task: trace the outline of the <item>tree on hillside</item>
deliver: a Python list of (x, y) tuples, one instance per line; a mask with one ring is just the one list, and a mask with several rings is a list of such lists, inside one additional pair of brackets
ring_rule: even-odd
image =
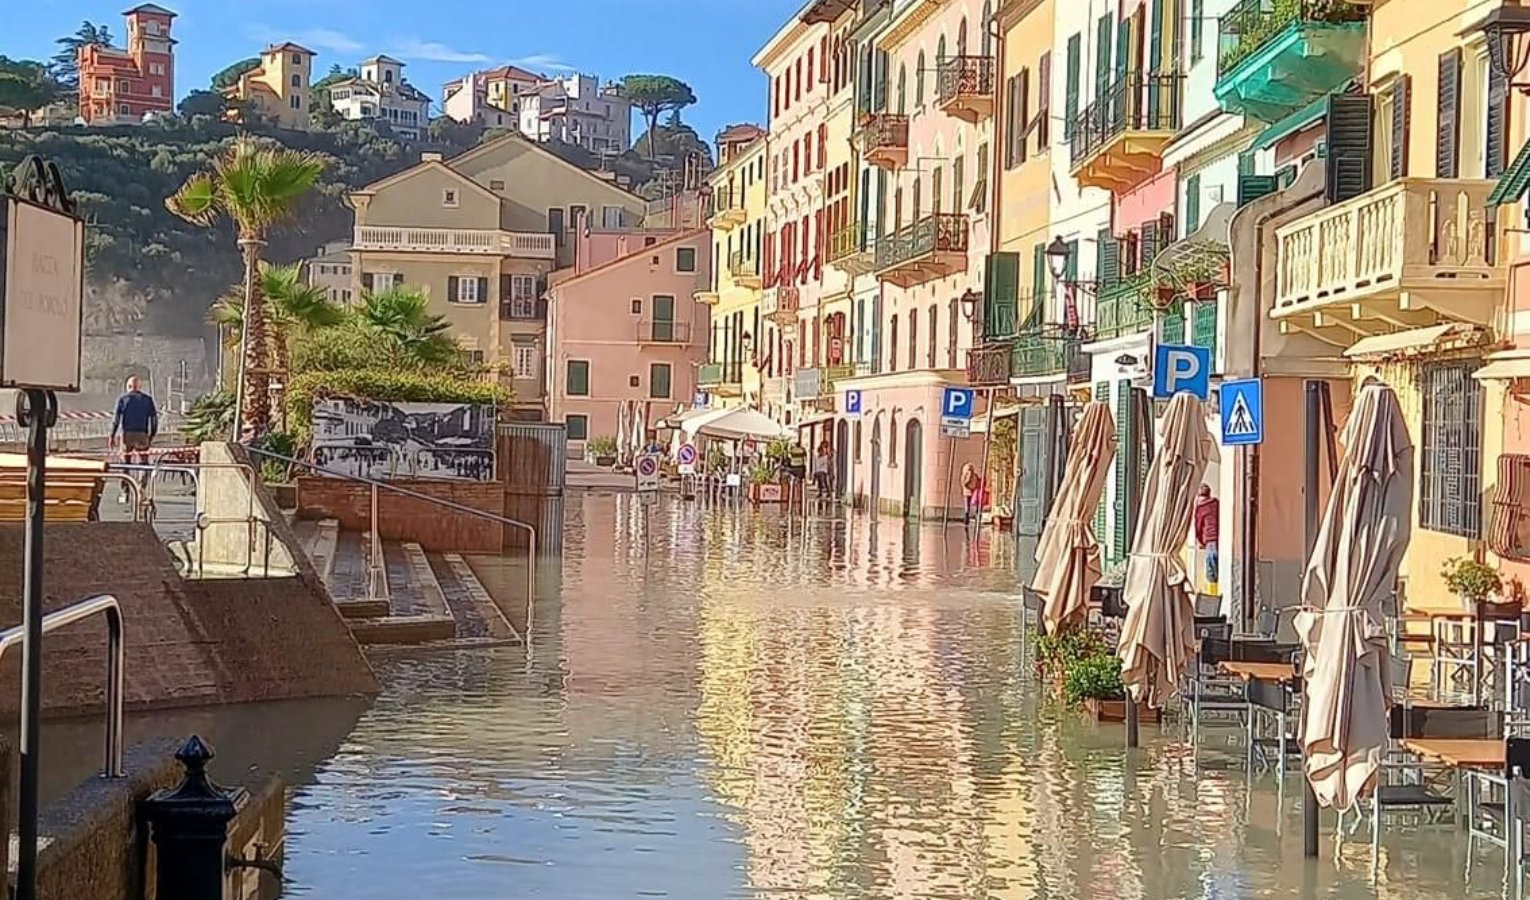
[(113, 43), (109, 26), (95, 24), (86, 19), (74, 34), (57, 39), (56, 44), (60, 46), (49, 67), (55, 79), (66, 88), (73, 89), (78, 88), (78, 54), (81, 48), (92, 45), (109, 46)]
[(0, 55), (0, 111), (6, 111), (21, 117), (24, 126), (30, 126), (33, 112), (56, 101), (63, 93), (63, 89), (43, 62), (28, 60), (12, 60)]
[[(337, 326), (346, 318), (345, 310), (329, 300), (326, 289), (306, 283), (300, 264), (277, 265), (261, 262), (260, 267), (260, 287), (266, 305), (269, 358), (273, 361), (273, 373), (285, 383), (291, 372), (291, 345), (294, 340), (319, 329)], [(210, 322), (228, 336), (228, 349), (237, 350), (244, 323), (243, 285), (233, 288), (215, 303), (209, 314)]]
[(245, 307), (236, 419), (260, 434), (269, 428), (271, 420), (267, 323), (259, 266), (269, 233), (294, 215), (300, 202), (315, 186), (324, 172), (324, 161), (317, 155), (240, 138), (207, 170), (191, 176), (165, 203), (173, 213), (199, 226), (210, 227), (221, 217), (228, 217), (236, 227), (245, 271)]
[(710, 147), (691, 126), (683, 124), (672, 118), (670, 122), (661, 125), (656, 129), (642, 135), (634, 145), (635, 149), (650, 160), (669, 159), (678, 164), (689, 158), (700, 158), (703, 162), (703, 168), (709, 172), (712, 167), (712, 153)]
[[(684, 82), (670, 76), (660, 75), (627, 75), (622, 82), (622, 93), (634, 104), (644, 117), (651, 135), (659, 125), (660, 117), (667, 112), (676, 113), (698, 101), (691, 87)], [(650, 145), (648, 156), (653, 159), (653, 149)]]
[(222, 91), (236, 85), (242, 75), (259, 67), (260, 61), (258, 57), (243, 59), (224, 68), (211, 77), (211, 86), (214, 91)]
[(222, 118), (227, 110), (227, 104), (225, 98), (219, 93), (214, 91), (194, 89), (187, 94), (180, 102), (177, 107), (177, 111), (180, 116), (187, 119), (200, 115)]

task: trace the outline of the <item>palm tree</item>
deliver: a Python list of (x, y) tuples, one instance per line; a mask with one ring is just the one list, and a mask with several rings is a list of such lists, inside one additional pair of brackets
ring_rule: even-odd
[(171, 212), (197, 225), (210, 226), (225, 215), (235, 224), (245, 269), (245, 311), (241, 324), (240, 376), (236, 389), (236, 420), (259, 433), (268, 427), (271, 420), (268, 350), (270, 346), (259, 274), (260, 253), (271, 230), (293, 216), (301, 200), (317, 184), (325, 165), (318, 155), (240, 138), (205, 172), (194, 174), (166, 203)]
[(397, 343), (405, 358), (426, 365), (448, 365), (461, 361), (461, 347), (449, 333), (450, 326), (443, 315), (430, 313), (427, 295), (419, 287), (400, 285), (378, 292), (365, 293), (357, 315), (364, 326), (387, 336)]
[[(265, 299), (270, 344), (266, 349), (273, 363), (272, 371), (285, 382), (291, 373), (290, 342), (295, 338), (319, 329), (337, 326), (346, 320), (345, 310), (329, 300), (325, 289), (305, 283), (300, 264), (278, 265), (262, 262), (260, 266), (260, 292)], [(218, 300), (210, 310), (209, 321), (220, 328), (220, 332), (231, 337), (229, 350), (237, 348), (237, 336), (243, 332), (244, 303), (241, 291), (236, 287)]]

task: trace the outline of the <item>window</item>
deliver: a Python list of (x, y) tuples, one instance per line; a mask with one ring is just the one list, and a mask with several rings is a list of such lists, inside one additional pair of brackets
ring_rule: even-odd
[(289, 108), (296, 110), (300, 110), (302, 106), (302, 98), (298, 95), (294, 95), (289, 98)]
[(915, 74), (915, 108), (922, 108), (925, 104), (926, 58), (924, 53), (921, 49), (917, 59)]
[(127, 116), (131, 114), (131, 110), (128, 104), (123, 103), (118, 105), (118, 111), (119, 115)]
[(953, 187), (951, 211), (958, 214), (962, 212), (965, 186), (965, 156), (958, 156), (953, 163)]
[(927, 367), (932, 369), (936, 367), (937, 357), (939, 305), (931, 305), (928, 311), (928, 336)]
[(566, 366), (566, 393), (570, 396), (590, 396), (590, 362), (585, 360), (568, 360)]
[(482, 367), (485, 361), (485, 356), (484, 351), (475, 349), (463, 349), (463, 359), (466, 364), (471, 367)]
[(587, 416), (580, 414), (565, 415), (565, 423), (567, 434), (567, 439), (571, 441), (584, 441), (588, 439), (588, 423)]
[(118, 80), (118, 93), (126, 93), (130, 91), (130, 82), (126, 80)]
[(301, 88), (302, 85), (301, 74), (293, 73), (290, 80), (292, 88)]
[(151, 75), (164, 75), (165, 73), (164, 65), (161, 63), (150, 63), (149, 70)]
[(536, 276), (529, 274), (510, 274), (501, 276), (501, 319), (535, 319), (540, 317), (538, 310), (538, 288)]
[(583, 205), (571, 205), (569, 209), (569, 222), (577, 228), (583, 227), (586, 231), (589, 227), (587, 219), (587, 207)]
[(676, 249), (676, 271), (683, 273), (692, 273), (696, 272), (697, 256), (696, 248), (691, 247), (682, 247)]
[(455, 208), (459, 206), (459, 197), (457, 189), (443, 189), (442, 198), (442, 207)]
[(909, 309), (907, 316), (908, 322), (907, 366), (911, 370), (917, 368), (918, 329), (918, 311)]
[(650, 365), (649, 377), (649, 397), (656, 399), (669, 399), (671, 395), (671, 365), (666, 363), (654, 363)]
[(549, 208), (547, 215), (548, 231), (555, 236), (555, 244), (560, 247), (563, 245), (565, 234), (565, 212), (560, 206), (556, 208)]
[(1472, 539), (1479, 538), (1481, 511), (1482, 386), (1471, 376), (1477, 362), (1458, 362), (1423, 368), (1419, 374), (1423, 400), (1419, 522), (1421, 527)]
[(602, 209), (602, 228), (608, 230), (615, 230), (619, 229), (623, 226), (624, 216), (624, 211), (622, 207), (618, 206), (604, 206)]
[(957, 360), (959, 336), (960, 303), (959, 299), (952, 298), (949, 302), (947, 315), (949, 332), (947, 352), (947, 367), (954, 369), (958, 366)]
[(631, 313), (635, 315), (640, 315), (642, 311), (642, 302), (641, 298), (633, 298), (631, 301)]
[(484, 277), (464, 276), (449, 276), (447, 284), (447, 295), (448, 302), (471, 304), (481, 304), (487, 302), (488, 292), (488, 278)]
[(629, 376), (629, 387), (635, 388), (640, 387), (641, 380), (639, 375), (633, 375)]
[(385, 84), (392, 84), (394, 79), (394, 73), (390, 69), (383, 72), (384, 78), (383, 80)]
[(540, 353), (536, 341), (517, 342), (512, 345), (512, 374), (514, 378), (524, 380), (532, 380), (538, 378)]
[(1203, 57), (1203, 33), (1205, 17), (1204, 10), (1204, 0), (1190, 0), (1190, 21), (1189, 25), (1190, 35), (1189, 59), (1192, 65), (1198, 63)]
[(977, 171), (971, 200), (968, 205), (971, 210), (980, 216), (986, 212), (987, 188), (987, 176), (989, 160), (989, 146), (985, 143), (978, 146), (977, 155)]
[(159, 98), (163, 96), (163, 91), (162, 87), (158, 85), (151, 86), (151, 95), (156, 98)]
[(293, 53), (291, 56), (292, 65), (301, 66), (303, 63), (303, 58), (301, 54), (297, 53)]

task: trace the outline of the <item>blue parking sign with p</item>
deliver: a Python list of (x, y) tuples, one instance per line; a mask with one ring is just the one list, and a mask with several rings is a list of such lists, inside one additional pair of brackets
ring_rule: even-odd
[(1153, 395), (1155, 399), (1166, 399), (1178, 393), (1187, 392), (1202, 400), (1210, 399), (1211, 354), (1208, 348), (1196, 346), (1160, 344), (1156, 348), (1153, 373)]
[(942, 404), (942, 422), (951, 421), (957, 423), (970, 422), (973, 414), (974, 402), (974, 392), (971, 388), (945, 387)]
[(847, 416), (859, 416), (862, 412), (862, 404), (863, 396), (860, 390), (851, 389), (844, 392), (844, 411)]

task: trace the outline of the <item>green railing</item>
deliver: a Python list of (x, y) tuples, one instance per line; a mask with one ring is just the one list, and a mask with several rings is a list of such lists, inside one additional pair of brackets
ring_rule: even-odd
[(1146, 329), (1152, 325), (1155, 311), (1143, 300), (1143, 287), (1135, 282), (1125, 282), (1102, 290), (1098, 302), (1096, 332), (1099, 338), (1112, 338)]
[(939, 213), (929, 215), (886, 236), (877, 242), (875, 256), (875, 267), (877, 271), (893, 268), (938, 252), (965, 253), (968, 248), (968, 223), (965, 214)]
[(1340, 24), (1365, 21), (1366, 9), (1338, 0), (1242, 0), (1221, 18), (1220, 51), (1218, 61), (1218, 78), (1223, 77), (1242, 62), (1252, 56), (1291, 26), (1300, 23)]
[[(990, 341), (1001, 340), (1016, 336), (1019, 304), (999, 303), (984, 311), (982, 339)], [(1028, 306), (1028, 301), (1022, 301)]]
[(705, 363), (698, 367), (697, 384), (702, 387), (717, 385), (723, 383), (723, 363)]
[(1056, 375), (1076, 371), (1081, 355), (1081, 342), (1078, 338), (1065, 335), (1045, 335), (1038, 333), (1027, 333), (1019, 335), (1012, 347), (1011, 372), (1016, 377), (1031, 377)]

